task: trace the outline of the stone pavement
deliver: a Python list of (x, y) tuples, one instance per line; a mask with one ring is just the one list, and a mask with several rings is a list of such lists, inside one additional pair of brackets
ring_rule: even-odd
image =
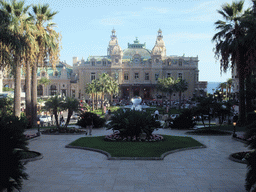
[[(96, 152), (76, 149), (65, 148), (65, 145), (85, 135), (43, 135), (29, 142), (29, 149), (43, 153), (43, 159), (37, 161), (29, 162), (26, 166), (29, 179), (24, 181), (22, 192), (83, 192), (168, 192), (200, 192), (240, 192), (245, 191), (244, 187), (246, 171), (246, 165), (234, 162), (227, 158), (232, 153), (247, 150), (243, 143), (231, 139), (231, 136), (202, 136), (186, 135), (192, 137), (207, 146), (206, 148), (182, 151), (168, 155), (162, 160), (108, 160), (105, 155)], [(180, 130), (160, 129), (154, 133), (170, 135), (184, 136), (185, 131)], [(93, 130), (93, 136), (110, 134), (113, 132), (103, 129)]]

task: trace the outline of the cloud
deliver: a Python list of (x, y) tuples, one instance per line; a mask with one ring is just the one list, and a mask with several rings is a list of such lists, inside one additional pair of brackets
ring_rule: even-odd
[(107, 25), (119, 25), (123, 24), (123, 20), (120, 18), (103, 18), (102, 20), (101, 18), (100, 24)]
[[(204, 2), (190, 9), (184, 10), (181, 12), (187, 13), (202, 12), (212, 12), (214, 10), (215, 12), (218, 6), (219, 8), (219, 4), (217, 3), (215, 2), (217, 1), (206, 1), (208, 2)], [(213, 8), (216, 7), (216, 9)]]
[(166, 8), (154, 7), (143, 7), (144, 10), (148, 10), (158, 12), (164, 14), (170, 11)]

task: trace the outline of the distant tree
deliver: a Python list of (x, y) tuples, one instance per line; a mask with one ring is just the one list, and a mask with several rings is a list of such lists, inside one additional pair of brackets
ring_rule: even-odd
[(188, 88), (188, 82), (184, 79), (177, 79), (174, 85), (174, 90), (179, 93), (179, 110), (181, 107), (181, 94), (187, 90)]
[(63, 98), (58, 95), (56, 95), (48, 99), (45, 103), (45, 109), (52, 112), (54, 114), (57, 128), (60, 128), (58, 120), (58, 113), (62, 111), (63, 109)]
[(70, 121), (70, 119), (74, 111), (75, 112), (80, 111), (80, 107), (79, 104), (80, 104), (78, 100), (74, 98), (68, 97), (66, 97), (63, 103), (63, 105), (62, 105), (64, 110), (67, 109), (68, 111), (67, 121), (66, 122), (65, 127), (67, 127)]

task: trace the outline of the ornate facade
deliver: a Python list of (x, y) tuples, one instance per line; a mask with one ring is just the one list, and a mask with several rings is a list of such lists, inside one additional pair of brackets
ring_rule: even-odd
[[(199, 82), (198, 57), (172, 56), (166, 56), (166, 49), (161, 29), (158, 33), (155, 44), (152, 50), (146, 49), (146, 45), (139, 42), (138, 37), (132, 44), (128, 43), (128, 47), (123, 50), (119, 45), (115, 30), (113, 29), (106, 56), (90, 56), (86, 61), (80, 60), (76, 57), (73, 58), (73, 71), (78, 77), (79, 96), (87, 100), (91, 99), (85, 93), (85, 86), (93, 80), (98, 78), (100, 74), (107, 73), (116, 79), (120, 86), (120, 90), (119, 97), (127, 99), (131, 98), (134, 96), (140, 96), (144, 99), (154, 99), (161, 94), (156, 88), (157, 82), (159, 78), (173, 77), (175, 79), (181, 78), (186, 80), (189, 84), (189, 88), (182, 96), (185, 100), (193, 96), (193, 94), (199, 95), (200, 94), (206, 95), (207, 82)], [(172, 100), (178, 100), (178, 96), (176, 92), (172, 96)]]
[[(86, 60), (80, 60), (76, 57), (73, 57), (73, 67), (61, 61), (54, 70), (50, 65), (46, 67), (38, 69), (38, 81), (42, 78), (46, 78), (50, 80), (49, 85), (38, 85), (38, 96), (41, 97), (59, 94), (80, 99), (90, 100), (90, 96), (85, 93), (85, 89), (88, 83), (97, 78), (103, 73), (107, 73), (113, 77), (118, 81), (120, 88), (120, 92), (117, 96), (121, 99), (129, 99), (135, 96), (140, 96), (144, 99), (156, 99), (159, 95), (163, 95), (156, 88), (157, 82), (159, 78), (173, 77), (175, 79), (181, 78), (186, 80), (189, 85), (188, 90), (183, 93), (182, 98), (187, 100), (195, 95), (206, 95), (207, 82), (199, 82), (198, 57), (172, 56), (166, 56), (166, 48), (161, 30), (158, 31), (155, 44), (152, 50), (146, 49), (146, 44), (139, 42), (138, 38), (132, 43), (128, 43), (128, 47), (123, 50), (119, 45), (115, 30), (113, 28), (107, 51), (107, 55), (103, 56), (91, 56)], [(8, 75), (8, 73), (3, 73), (3, 86), (7, 87), (14, 88), (14, 82), (12, 76)], [(22, 73), (22, 91), (25, 91), (25, 75)], [(177, 93), (173, 93), (172, 100), (178, 100), (179, 97)]]

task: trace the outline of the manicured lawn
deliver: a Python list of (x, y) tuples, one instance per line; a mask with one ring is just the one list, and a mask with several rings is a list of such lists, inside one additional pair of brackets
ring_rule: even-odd
[(163, 135), (164, 137), (164, 141), (156, 142), (112, 142), (104, 141), (105, 136), (93, 137), (85, 137), (81, 138), (69, 144), (72, 146), (77, 146), (93, 148), (102, 150), (107, 152), (111, 154), (112, 157), (160, 157), (163, 153), (177, 149), (186, 148), (190, 147), (203, 146), (200, 142), (197, 141), (190, 137), (172, 136)]
[(198, 135), (229, 135), (233, 134), (230, 132), (226, 132), (228, 131), (213, 129), (205, 128), (201, 128), (196, 130), (186, 132), (187, 134)]
[[(210, 129), (220, 130), (225, 131), (233, 131), (234, 129), (233, 125), (220, 125), (222, 126), (216, 125), (212, 125), (211, 127), (210, 125)], [(244, 127), (240, 127), (236, 126), (236, 131), (246, 131), (246, 128)], [(208, 124), (205, 124), (207, 129), (208, 125)]]

